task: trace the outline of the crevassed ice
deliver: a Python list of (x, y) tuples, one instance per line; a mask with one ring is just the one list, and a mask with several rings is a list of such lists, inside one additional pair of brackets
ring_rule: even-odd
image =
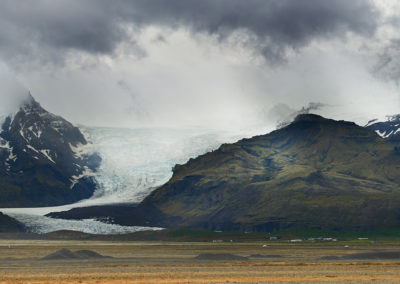
[(122, 226), (114, 224), (109, 224), (91, 219), (77, 220), (72, 220), (56, 219), (44, 216), (40, 216), (27, 214), (8, 214), (12, 217), (16, 219), (25, 224), (29, 232), (38, 233), (46, 233), (61, 230), (69, 230), (78, 231), (86, 233), (99, 234), (121, 234), (134, 232), (148, 230), (160, 230), (163, 228), (151, 227), (129, 226)]
[(84, 127), (83, 131), (92, 143), (92, 151), (98, 152), (102, 158), (102, 162), (95, 177), (99, 187), (92, 198), (91, 203), (95, 200), (101, 203), (139, 202), (145, 198), (152, 190), (168, 181), (172, 175), (172, 167), (176, 164), (184, 163), (189, 159), (217, 148), (223, 143), (229, 143), (237, 141), (241, 136), (229, 132), (213, 131), (194, 129), (128, 129), (106, 128), (92, 128)]

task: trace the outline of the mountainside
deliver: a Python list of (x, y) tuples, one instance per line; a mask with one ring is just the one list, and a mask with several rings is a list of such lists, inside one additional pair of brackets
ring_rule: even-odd
[(374, 132), (350, 122), (329, 120), (316, 115), (305, 114), (298, 116), (292, 124), (269, 134), (242, 140), (233, 144), (224, 144), (217, 150), (190, 160), (187, 164), (175, 166), (173, 176), (166, 184), (154, 191), (137, 207), (125, 216), (117, 215), (114, 221), (126, 224), (154, 225), (168, 227), (203, 228), (215, 230), (246, 230), (269, 231), (293, 226), (319, 228), (356, 230), (400, 226), (400, 139), (395, 137), (386, 139), (381, 138)]
[(393, 136), (399, 136), (400, 134), (400, 115), (391, 115), (393, 116), (388, 116), (386, 121), (378, 121), (375, 119), (370, 121), (365, 127), (374, 131), (379, 135), (384, 138), (387, 138)]
[(3, 214), (0, 211), (0, 233), (8, 232), (6, 233), (15, 232), (23, 232), (26, 230), (25, 229), (24, 225), (12, 218), (8, 216)]
[(74, 202), (91, 196), (95, 188), (95, 182), (91, 176), (101, 162), (98, 154), (85, 154), (84, 147), (88, 143), (79, 129), (61, 117), (51, 114), (41, 107), (30, 95), (28, 100), (23, 104), (15, 114), (5, 118), (0, 135), (0, 207), (17, 207), (58, 205)]

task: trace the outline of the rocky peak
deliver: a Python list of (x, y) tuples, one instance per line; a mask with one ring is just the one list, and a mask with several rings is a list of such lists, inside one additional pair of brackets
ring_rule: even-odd
[[(91, 177), (99, 164), (100, 160), (98, 155), (84, 150), (88, 143), (79, 129), (63, 118), (47, 111), (30, 95), (13, 115), (8, 116), (3, 123), (0, 135), (0, 182), (2, 182), (1, 176), (14, 187), (17, 183), (18, 190), (10, 192), (10, 199), (14, 198), (13, 202), (19, 206), (30, 205), (28, 206), (55, 205), (76, 201), (80, 199), (90, 197), (95, 187), (94, 181)], [(14, 194), (28, 190), (35, 197), (22, 201)], [(43, 194), (47, 196), (43, 199), (39, 199)], [(32, 193), (37, 186), (37, 193)], [(0, 188), (0, 198), (2, 193)]]
[(369, 121), (367, 125), (365, 125), (365, 127), (374, 131), (379, 135), (384, 138), (386, 138), (396, 136), (400, 136), (400, 114), (395, 115), (387, 116), (387, 120), (385, 121), (379, 121), (376, 119)]
[(306, 114), (300, 114), (296, 116), (293, 122), (308, 121), (316, 121), (316, 122), (320, 121), (324, 121), (329, 120), (319, 115), (313, 114), (306, 113), (308, 114)]

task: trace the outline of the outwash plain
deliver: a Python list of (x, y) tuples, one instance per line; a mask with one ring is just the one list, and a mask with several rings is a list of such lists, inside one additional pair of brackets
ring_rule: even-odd
[(0, 243), (0, 284), (28, 283), (32, 284), (43, 283), (49, 284), (60, 283), (122, 283), (291, 283), (400, 283), (400, 242), (391, 240), (374, 241), (368, 240), (351, 240), (331, 242), (323, 241), (314, 241), (290, 242), (290, 240), (264, 241), (260, 240), (188, 241), (131, 241), (109, 240), (105, 241), (87, 240), (28, 240), (2, 239)]

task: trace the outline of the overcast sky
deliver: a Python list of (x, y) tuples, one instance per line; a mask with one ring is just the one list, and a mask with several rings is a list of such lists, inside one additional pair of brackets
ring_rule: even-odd
[(124, 127), (195, 126), (219, 128), (243, 128), (262, 125), (273, 126), (288, 115), (312, 103), (319, 108), (316, 112), (332, 118), (354, 120), (361, 125), (370, 119), (400, 112), (400, 6), (398, 1), (338, 0), (167, 0), (34, 0), (0, 0), (0, 65), (6, 66), (45, 108), (75, 123), (90, 125)]

